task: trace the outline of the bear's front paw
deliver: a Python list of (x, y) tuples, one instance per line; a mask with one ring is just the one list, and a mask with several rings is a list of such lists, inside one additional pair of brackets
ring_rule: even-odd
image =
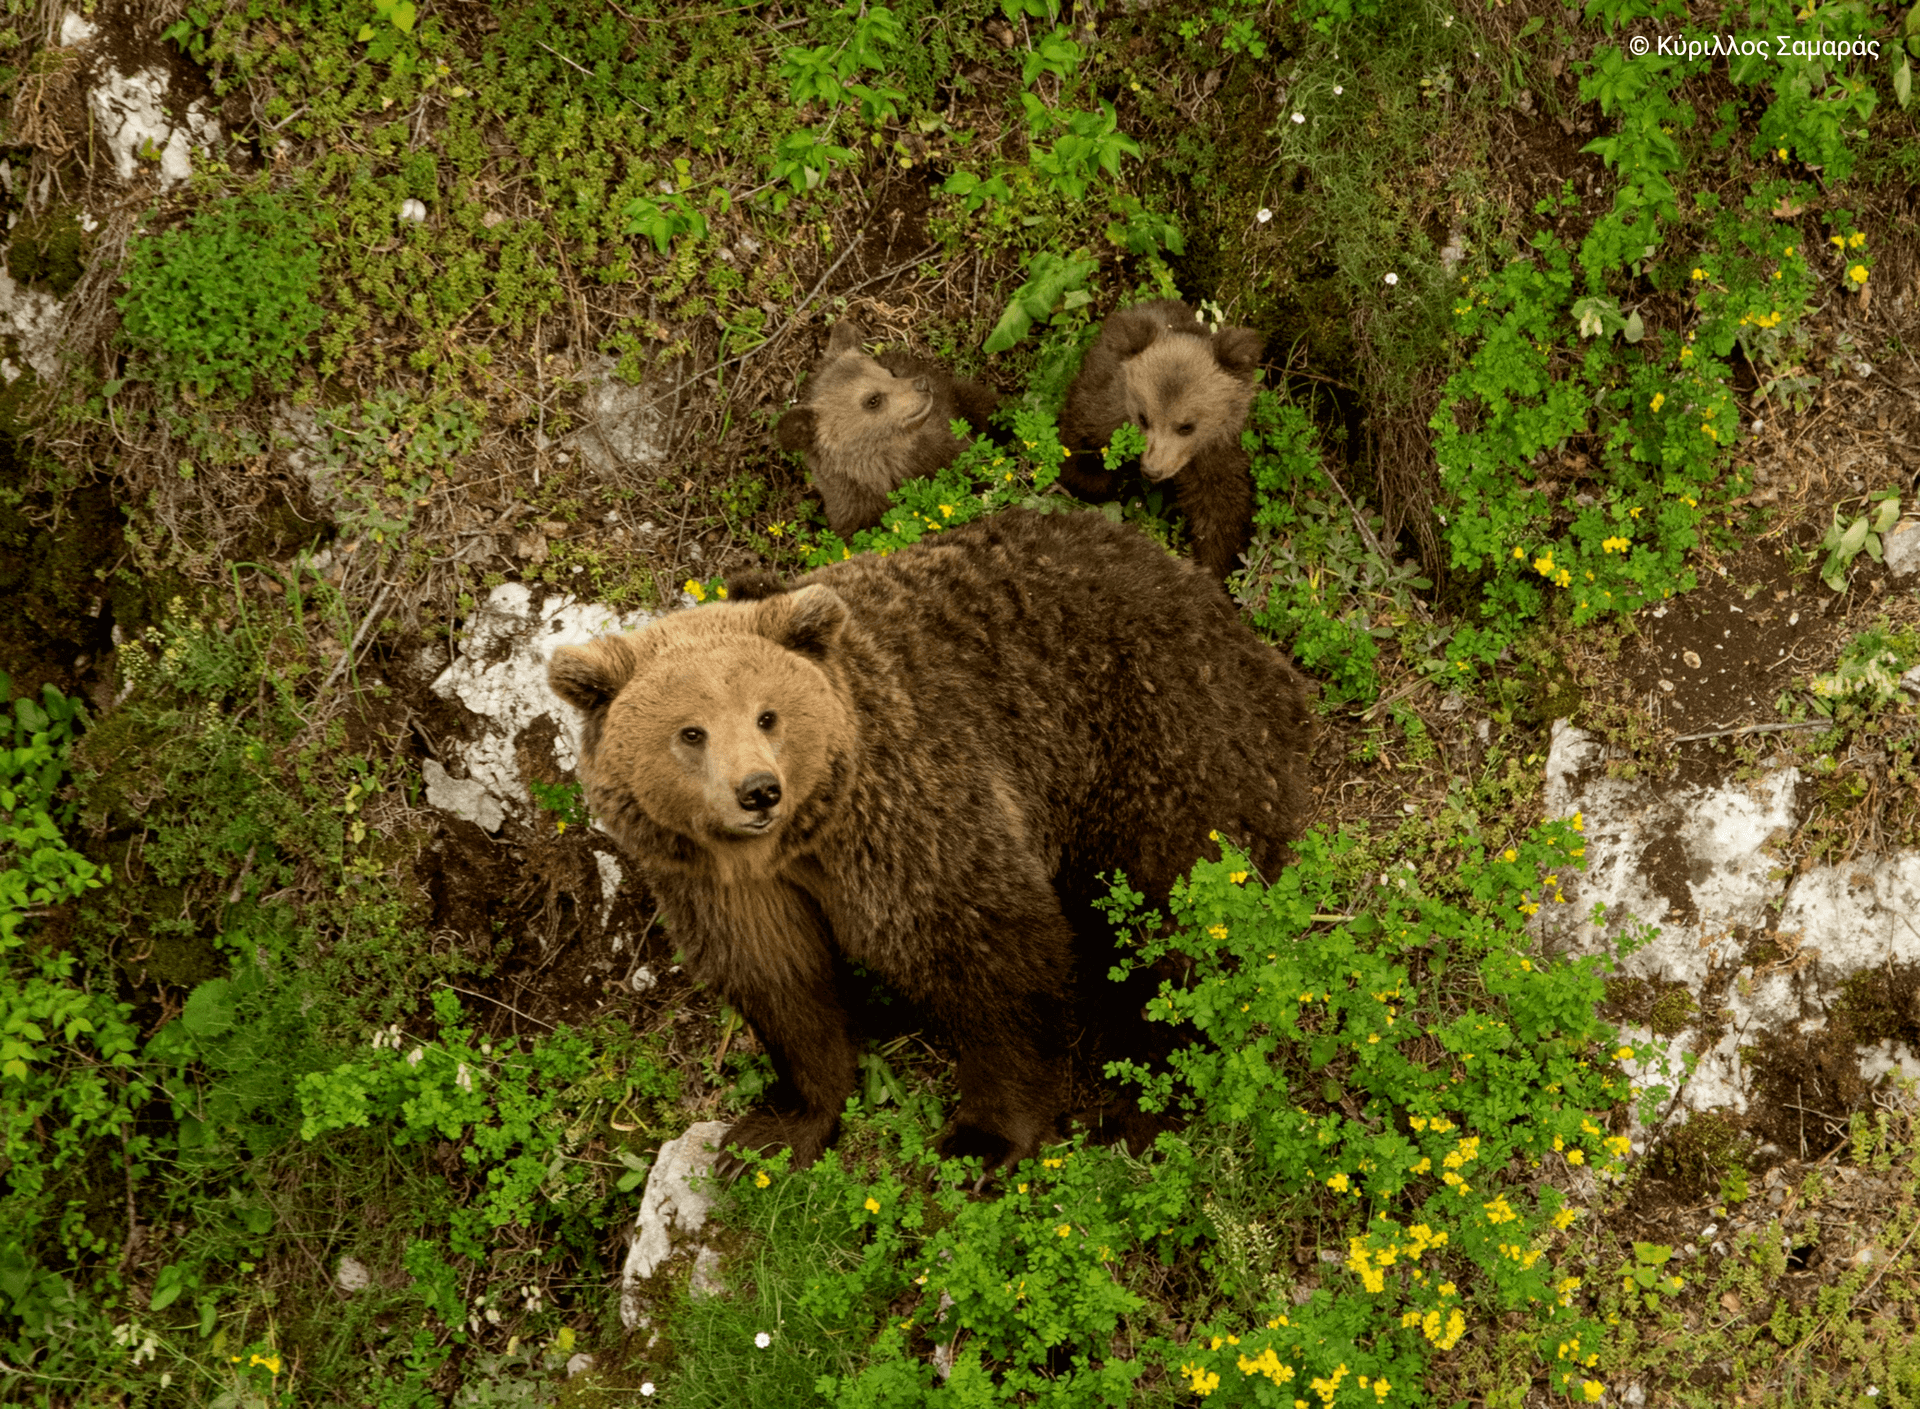
[(748, 1162), (742, 1153), (768, 1153), (783, 1148), (792, 1149), (791, 1168), (802, 1168), (815, 1162), (837, 1133), (838, 1117), (779, 1111), (763, 1107), (751, 1111), (731, 1128), (721, 1142), (722, 1149), (713, 1166), (715, 1177), (731, 1182), (747, 1169)]
[(1037, 1157), (1042, 1145), (1053, 1132), (1036, 1130), (1025, 1134), (1015, 1134), (956, 1119), (955, 1123), (937, 1140), (936, 1148), (942, 1160), (978, 1157), (984, 1166), (982, 1176), (974, 1187), (978, 1193), (995, 1174), (1014, 1169), (1021, 1161)]

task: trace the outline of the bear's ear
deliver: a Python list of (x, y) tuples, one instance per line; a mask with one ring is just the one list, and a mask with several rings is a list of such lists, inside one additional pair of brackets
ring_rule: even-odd
[(736, 602), (748, 602), (761, 600), (785, 593), (789, 586), (778, 573), (764, 570), (747, 570), (728, 575), (726, 582), (728, 600)]
[(860, 353), (863, 339), (863, 331), (859, 323), (853, 319), (843, 319), (832, 327), (825, 355), (830, 358), (849, 352)]
[(1249, 379), (1259, 364), (1264, 348), (1264, 338), (1252, 329), (1240, 327), (1222, 328), (1211, 341), (1218, 365), (1230, 374), (1243, 380)]
[(1145, 350), (1159, 335), (1161, 328), (1160, 320), (1142, 307), (1118, 311), (1108, 318), (1102, 334), (1110, 338), (1115, 352), (1122, 359), (1130, 358)]
[(797, 407), (788, 411), (780, 420), (777, 427), (777, 439), (782, 449), (791, 453), (807, 453), (813, 448), (815, 435), (815, 413), (808, 407)]
[(610, 636), (576, 647), (563, 647), (555, 651), (549, 663), (548, 677), (550, 686), (555, 693), (586, 715), (591, 716), (607, 707), (632, 677), (639, 659), (626, 637)]
[(832, 653), (849, 615), (847, 606), (840, 596), (826, 586), (812, 585), (784, 595), (776, 604), (777, 610), (767, 617), (763, 633), (789, 649), (817, 660), (825, 660)]

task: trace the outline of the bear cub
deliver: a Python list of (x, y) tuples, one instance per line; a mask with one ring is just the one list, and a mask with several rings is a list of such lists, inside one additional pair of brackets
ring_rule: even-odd
[(1308, 689), (1284, 656), (1256, 637), (1207, 575), (1102, 514), (1007, 511), (887, 555), (863, 555), (814, 571), (790, 587), (759, 573), (733, 599), (670, 614), (636, 632), (554, 652), (551, 685), (581, 713), (580, 775), (595, 815), (634, 860), (696, 979), (711, 986), (754, 1025), (777, 1074), (769, 1095), (725, 1137), (736, 1151), (792, 1147), (796, 1165), (813, 1161), (833, 1138), (857, 1073), (854, 965), (874, 974), (941, 1028), (957, 1050), (960, 1102), (941, 1138), (941, 1151), (1010, 1167), (1056, 1137), (1066, 1098), (1063, 1009), (1081, 971), (1082, 1023), (1099, 1033), (1139, 1031), (1141, 995), (1106, 980), (1115, 938), (1095, 906), (1116, 869), (1155, 906), (1199, 857), (1219, 855), (1209, 831), (1234, 839), (1271, 875), (1307, 814)]
[(835, 324), (823, 356), (810, 375), (802, 404), (788, 411), (777, 425), (780, 447), (804, 456), (824, 502), (830, 528), (843, 538), (879, 523), (891, 492), (910, 479), (932, 475), (952, 462), (970, 442), (952, 436), (950, 421), (963, 418), (977, 432), (983, 432), (1000, 399), (995, 391), (905, 351), (891, 351), (875, 359), (862, 352), (860, 327), (848, 319)]
[(1263, 338), (1251, 329), (1229, 326), (1214, 333), (1184, 301), (1160, 300), (1118, 311), (1107, 319), (1070, 388), (1060, 422), (1062, 442), (1073, 453), (1062, 469), (1061, 480), (1076, 496), (1097, 501), (1119, 497), (1122, 473), (1105, 469), (1102, 454), (1116, 429), (1125, 422), (1138, 426), (1148, 441), (1139, 466), (1149, 484), (1172, 483), (1176, 502), (1188, 521), (1194, 561), (1222, 582), (1251, 541), (1254, 498), (1247, 455), (1239, 442), (1255, 393), (1253, 378), (1263, 350)]

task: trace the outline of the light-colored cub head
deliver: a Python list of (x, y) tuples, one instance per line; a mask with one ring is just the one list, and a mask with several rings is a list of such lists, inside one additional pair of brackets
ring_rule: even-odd
[(1262, 348), (1262, 338), (1248, 328), (1226, 328), (1211, 337), (1155, 329), (1150, 341), (1121, 365), (1125, 417), (1143, 431), (1147, 444), (1140, 461), (1144, 477), (1153, 483), (1171, 479), (1185, 469), (1201, 446), (1224, 439), (1238, 441), (1256, 392), (1252, 382)]
[(779, 424), (779, 440), (784, 449), (822, 457), (857, 474), (860, 467), (892, 461), (928, 422), (937, 398), (925, 377), (896, 375), (862, 350), (859, 328), (849, 320), (835, 324), (825, 353), (808, 380), (805, 404), (788, 411)]
[(553, 689), (583, 713), (581, 775), (596, 815), (623, 845), (643, 855), (647, 848), (646, 822), (707, 850), (744, 848), (776, 837), (821, 789), (852, 748), (851, 719), (824, 668), (848, 619), (844, 601), (829, 589), (817, 586), (751, 603), (718, 604), (675, 614), (639, 631), (556, 651), (548, 669)]

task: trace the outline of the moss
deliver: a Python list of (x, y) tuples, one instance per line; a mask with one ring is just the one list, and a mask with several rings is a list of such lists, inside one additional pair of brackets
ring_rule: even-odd
[(57, 298), (64, 298), (78, 281), (85, 268), (85, 238), (75, 207), (58, 205), (35, 220), (21, 222), (12, 233), (7, 246), (7, 270), (15, 281), (42, 289)]
[(1697, 1002), (1691, 991), (1682, 985), (1674, 985), (1651, 1005), (1647, 1022), (1655, 1034), (1664, 1037), (1672, 1037), (1685, 1029), (1699, 1010)]
[(1659, 1175), (1677, 1185), (1687, 1198), (1702, 1198), (1717, 1193), (1722, 1183), (1732, 1174), (1744, 1174), (1755, 1142), (1728, 1119), (1712, 1111), (1695, 1115), (1663, 1140), (1651, 1155), (1653, 1168)]

